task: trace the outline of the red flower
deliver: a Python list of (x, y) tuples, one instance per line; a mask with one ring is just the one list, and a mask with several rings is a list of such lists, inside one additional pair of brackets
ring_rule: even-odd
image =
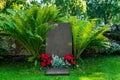
[(48, 60), (47, 63), (47, 65), (51, 65), (51, 60)]
[(71, 61), (71, 64), (74, 65), (77, 63), (75, 61)]
[(68, 56), (73, 57), (73, 54), (69, 54)]
[(41, 64), (42, 68), (46, 67), (46, 64), (43, 62), (41, 62)]
[(43, 62), (46, 63), (47, 61), (48, 60), (44, 59)]
[(64, 56), (64, 60), (70, 61), (73, 60), (73, 54), (69, 54), (69, 55)]
[(67, 61), (73, 65), (77, 64), (76, 63), (74, 60), (73, 54), (69, 54), (65, 56), (64, 57), (64, 61)]
[(44, 53), (40, 55), (41, 61), (42, 59), (41, 64), (42, 68), (46, 67), (47, 66), (51, 65), (51, 61), (52, 61), (51, 57), (47, 54)]
[(64, 60), (70, 61), (73, 60), (73, 54), (69, 54), (69, 55), (64, 56)]
[(47, 54), (41, 54), (40, 58), (46, 59), (51, 57)]

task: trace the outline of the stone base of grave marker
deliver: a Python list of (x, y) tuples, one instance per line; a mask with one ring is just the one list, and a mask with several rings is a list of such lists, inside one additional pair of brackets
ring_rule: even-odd
[(46, 71), (46, 75), (69, 75), (69, 73), (68, 69), (60, 68), (50, 68), (52, 69), (47, 69)]

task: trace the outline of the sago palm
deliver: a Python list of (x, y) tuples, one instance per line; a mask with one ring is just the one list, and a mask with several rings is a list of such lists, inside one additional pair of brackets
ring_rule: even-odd
[(49, 6), (41, 7), (34, 6), (30, 9), (25, 11), (23, 10), (10, 10), (9, 8), (8, 12), (10, 13), (9, 15), (1, 14), (0, 17), (1, 17), (0, 22), (1, 28), (8, 34), (9, 34), (20, 42), (27, 50), (30, 53), (36, 58), (43, 52), (45, 48), (45, 44), (46, 36), (47, 32), (52, 28), (52, 26), (48, 26), (48, 24), (46, 23), (53, 22), (55, 21), (57, 17), (58, 11), (55, 6), (51, 6), (47, 7)]
[(72, 18), (72, 27), (73, 41), (73, 46), (75, 58), (78, 59), (80, 58), (80, 56), (85, 49), (90, 48), (95, 48), (93, 49), (104, 47), (102, 46), (107, 46), (106, 43), (107, 39), (104, 35), (103, 37), (103, 33), (107, 30), (108, 30), (108, 27), (107, 26), (96, 28), (96, 24), (94, 22), (90, 22), (85, 20), (78, 20), (74, 18), (73, 20)]

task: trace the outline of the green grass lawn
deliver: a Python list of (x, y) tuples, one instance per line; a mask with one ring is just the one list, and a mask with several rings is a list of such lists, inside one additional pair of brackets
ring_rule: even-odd
[(80, 67), (81, 68), (78, 68), (73, 70), (71, 69), (70, 71), (70, 75), (68, 76), (45, 76), (45, 72), (44, 71), (40, 71), (39, 69), (34, 67), (31, 65), (25, 62), (23, 63), (19, 62), (15, 62), (9, 63), (5, 62), (0, 63), (0, 80), (120, 80), (120, 56), (109, 56), (105, 57), (101, 56), (103, 57), (89, 58), (84, 60), (83, 63), (78, 63)]

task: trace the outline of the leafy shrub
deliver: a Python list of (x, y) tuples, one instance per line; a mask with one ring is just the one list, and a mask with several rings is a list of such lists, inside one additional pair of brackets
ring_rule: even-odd
[(82, 20), (77, 20), (76, 18), (72, 18), (72, 29), (73, 39), (74, 55), (77, 60), (78, 58), (79, 60), (80, 56), (85, 49), (93, 48), (94, 49), (100, 48), (108, 45), (107, 44), (106, 42), (108, 39), (104, 36), (103, 35), (104, 32), (109, 29), (108, 26), (98, 27), (97, 28), (95, 22), (91, 21), (90, 23), (90, 21)]
[[(88, 17), (93, 19), (94, 18), (99, 18), (103, 19), (105, 24), (111, 23), (111, 19), (116, 17), (116, 14), (117, 16), (120, 12), (120, 4), (119, 6), (120, 2), (119, 0), (86, 0), (87, 8), (87, 13)], [(117, 21), (119, 21), (118, 18)]]
[(8, 34), (9, 34), (16, 39), (25, 47), (28, 52), (32, 54), (34, 58), (30, 58), (29, 61), (33, 60), (37, 58), (39, 58), (39, 53), (40, 55), (43, 51), (44, 53), (45, 48), (45, 44), (46, 36), (47, 33), (53, 26), (48, 25), (48, 22), (54, 22), (56, 20), (58, 13), (58, 11), (55, 6), (48, 6), (40, 7), (34, 6), (32, 7), (30, 8), (32, 9), (24, 10), (14, 10), (8, 9), (9, 15), (4, 14), (0, 14), (1, 19), (0, 20), (0, 25), (3, 30)]
[(62, 16), (66, 15), (66, 14), (74, 16), (78, 15), (79, 16), (84, 13), (86, 12), (87, 4), (86, 6), (86, 1), (84, 0), (41, 0), (41, 3), (46, 4), (55, 4), (60, 11)]

